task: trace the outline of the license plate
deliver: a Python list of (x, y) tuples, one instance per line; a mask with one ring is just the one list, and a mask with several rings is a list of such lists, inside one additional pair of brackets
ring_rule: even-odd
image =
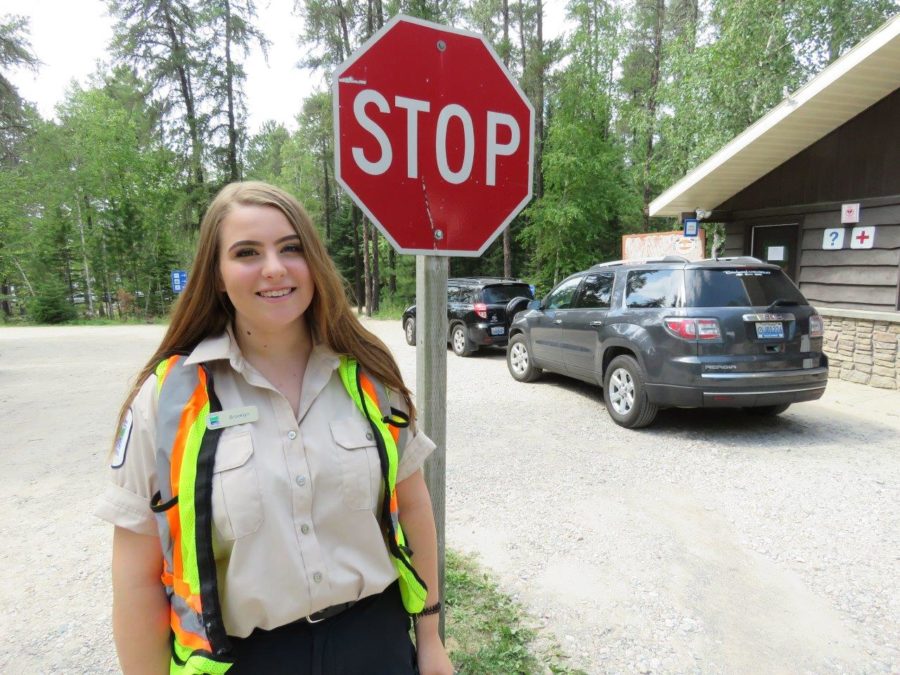
[(505, 328), (502, 326), (494, 326), (490, 328), (491, 334), (495, 336), (499, 335), (503, 335), (505, 332)]
[(756, 324), (756, 329), (757, 337), (761, 339), (783, 339), (784, 335), (783, 324), (780, 322), (760, 322)]

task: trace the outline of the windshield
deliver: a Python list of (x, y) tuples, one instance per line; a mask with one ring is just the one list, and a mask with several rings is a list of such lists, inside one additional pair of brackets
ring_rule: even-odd
[(767, 307), (776, 303), (781, 306), (800, 305), (808, 305), (807, 301), (798, 289), (782, 271), (773, 269), (735, 268), (737, 269), (700, 269), (686, 270), (685, 281), (687, 301), (685, 305), (692, 307)]
[(525, 297), (529, 299), (533, 299), (533, 295), (530, 288), (527, 284), (503, 284), (499, 285), (485, 286), (483, 290), (483, 302), (486, 304), (505, 304), (516, 297)]

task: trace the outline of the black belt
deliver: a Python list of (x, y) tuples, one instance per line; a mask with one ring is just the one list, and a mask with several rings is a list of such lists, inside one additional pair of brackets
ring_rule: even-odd
[(306, 616), (304, 620), (310, 624), (314, 624), (336, 616), (356, 604), (356, 600), (344, 603), (330, 606)]

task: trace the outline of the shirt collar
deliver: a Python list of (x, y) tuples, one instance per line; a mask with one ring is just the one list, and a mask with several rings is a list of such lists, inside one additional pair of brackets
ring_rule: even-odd
[[(194, 349), (185, 361), (185, 365), (204, 363), (217, 360), (228, 360), (233, 369), (244, 374), (248, 365), (241, 352), (234, 335), (232, 325), (228, 324), (225, 331), (217, 335), (204, 338)], [(309, 357), (307, 368), (325, 369), (333, 371), (339, 366), (339, 357), (328, 347), (323, 343), (316, 343)]]

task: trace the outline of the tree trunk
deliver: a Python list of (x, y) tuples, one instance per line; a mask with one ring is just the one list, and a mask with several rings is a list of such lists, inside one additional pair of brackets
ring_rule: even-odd
[(362, 267), (360, 239), (359, 233), (361, 217), (361, 212), (355, 204), (351, 206), (351, 221), (353, 233), (354, 269), (354, 285), (358, 312), (361, 313), (365, 302), (364, 280), (362, 273)]
[(397, 263), (396, 253), (392, 246), (388, 249), (388, 263), (390, 270), (388, 281), (388, 288), (391, 299), (393, 300), (396, 294), (397, 287), (396, 282), (397, 278), (396, 273), (396, 261)]
[(192, 182), (188, 188), (191, 203), (197, 208), (197, 226), (199, 226), (205, 201), (204, 189), (205, 181), (202, 163), (202, 145), (198, 120), (190, 77), (185, 64), (187, 60), (187, 52), (177, 32), (167, 5), (163, 9), (163, 13), (172, 51), (176, 55), (178, 80), (180, 92), (185, 105), (187, 122), (191, 144), (191, 162)]
[(330, 248), (331, 244), (331, 200), (330, 191), (329, 164), (327, 154), (323, 148), (322, 155), (322, 161), (324, 181), (324, 198), (323, 202), (324, 208), (325, 241), (326, 247)]
[(369, 251), (369, 226), (367, 217), (362, 219), (363, 245), (363, 249), (362, 253), (363, 257), (364, 299), (366, 316), (372, 317), (372, 292), (371, 261)]
[(241, 180), (237, 157), (237, 132), (235, 118), (234, 87), (234, 66), (231, 55), (232, 35), (232, 28), (231, 5), (230, 0), (224, 0), (225, 16), (225, 56), (228, 129), (228, 137), (227, 160), (230, 182)]
[(88, 316), (94, 317), (94, 307), (90, 267), (89, 265), (84, 232), (84, 224), (81, 206), (81, 200), (76, 197), (75, 201), (78, 227), (79, 231), (86, 288), (86, 300), (88, 308)]
[(372, 309), (373, 313), (380, 311), (380, 291), (381, 289), (379, 237), (377, 228), (371, 223), (372, 255)]
[(656, 0), (656, 8), (653, 41), (653, 64), (650, 76), (650, 82), (646, 107), (647, 125), (645, 147), (646, 151), (643, 170), (643, 201), (644, 231), (649, 231), (649, 204), (652, 196), (651, 169), (654, 152), (654, 136), (656, 124), (656, 117), (658, 86), (660, 74), (665, 10), (665, 0)]
[[(509, 34), (509, 0), (502, 0), (502, 6), (503, 28), (503, 62), (507, 69), (509, 68), (510, 51)], [(502, 236), (503, 258), (503, 276), (508, 278), (512, 276), (511, 267), (511, 236), (510, 231), (512, 224), (511, 222), (504, 231)]]
[(537, 63), (535, 90), (536, 143), (534, 162), (536, 171), (535, 197), (539, 201), (543, 196), (543, 185), (542, 154), (545, 140), (544, 121), (544, 82), (546, 75), (546, 61), (544, 53), (543, 32), (543, 0), (536, 0), (537, 16), (537, 24), (535, 52)]

